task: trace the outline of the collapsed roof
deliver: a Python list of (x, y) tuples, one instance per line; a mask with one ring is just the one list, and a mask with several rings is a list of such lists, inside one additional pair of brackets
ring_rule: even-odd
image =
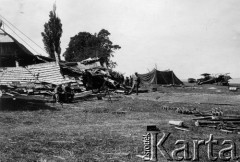
[(39, 83), (43, 82), (50, 83), (55, 85), (62, 84), (67, 82), (71, 82), (75, 81), (65, 77), (64, 78), (61, 72), (60, 67), (60, 66), (54, 62), (51, 62), (47, 63), (43, 63), (21, 67), (9, 67), (1, 70), (0, 73), (0, 85), (8, 85), (14, 82), (18, 82), (21, 84), (33, 82), (37, 82)]

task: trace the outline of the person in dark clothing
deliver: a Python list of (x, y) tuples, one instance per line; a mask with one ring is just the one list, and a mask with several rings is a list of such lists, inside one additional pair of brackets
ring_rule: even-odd
[(138, 96), (138, 90), (140, 83), (140, 78), (137, 72), (136, 71), (134, 79), (131, 90), (130, 90), (129, 94), (131, 94), (134, 89), (136, 88), (136, 93)]
[(120, 78), (120, 84), (123, 84), (124, 82), (124, 77), (121, 73)]
[(129, 86), (131, 86), (132, 88), (133, 83), (133, 79), (131, 75), (129, 81)]
[(65, 97), (65, 101), (68, 103), (73, 101), (74, 95), (74, 94), (71, 88), (71, 84), (69, 83), (66, 87), (65, 85), (64, 91)]
[(129, 79), (130, 78), (126, 77), (125, 82), (125, 86), (129, 86)]
[(61, 84), (57, 86), (54, 91), (54, 100), (57, 102), (62, 102), (63, 100), (64, 92), (62, 86), (62, 84)]

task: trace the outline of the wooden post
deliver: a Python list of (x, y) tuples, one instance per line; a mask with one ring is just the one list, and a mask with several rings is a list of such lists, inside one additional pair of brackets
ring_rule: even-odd
[(15, 66), (18, 67), (19, 67), (18, 56), (17, 58), (17, 53), (16, 50), (14, 54), (15, 56)]
[(15, 62), (16, 67), (19, 67), (19, 63), (16, 59)]

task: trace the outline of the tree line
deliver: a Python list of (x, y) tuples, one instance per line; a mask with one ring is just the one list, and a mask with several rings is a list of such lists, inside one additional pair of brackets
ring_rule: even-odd
[[(111, 58), (114, 56), (115, 51), (121, 48), (120, 46), (115, 44), (109, 39), (110, 33), (107, 29), (103, 29), (96, 33), (92, 34), (88, 32), (80, 32), (74, 36), (70, 38), (70, 41), (66, 50), (63, 54), (66, 61), (73, 62), (78, 62), (88, 58), (96, 57), (100, 58), (101, 62), (106, 64), (109, 68), (113, 68), (118, 64), (115, 62), (113, 62)], [(61, 47), (61, 42), (60, 40), (63, 32), (62, 27), (61, 19), (56, 15), (56, 6), (54, 6), (53, 11), (50, 11), (48, 23), (47, 21), (44, 25), (44, 30), (41, 34), (43, 38), (44, 47), (50, 58), (55, 58), (55, 52), (60, 61)]]

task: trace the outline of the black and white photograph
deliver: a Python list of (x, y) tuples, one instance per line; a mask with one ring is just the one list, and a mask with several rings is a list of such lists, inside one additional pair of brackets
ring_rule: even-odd
[(195, 161), (203, 162), (240, 161), (240, 4), (240, 0), (40, 0), (0, 0), (0, 162), (142, 162)]

